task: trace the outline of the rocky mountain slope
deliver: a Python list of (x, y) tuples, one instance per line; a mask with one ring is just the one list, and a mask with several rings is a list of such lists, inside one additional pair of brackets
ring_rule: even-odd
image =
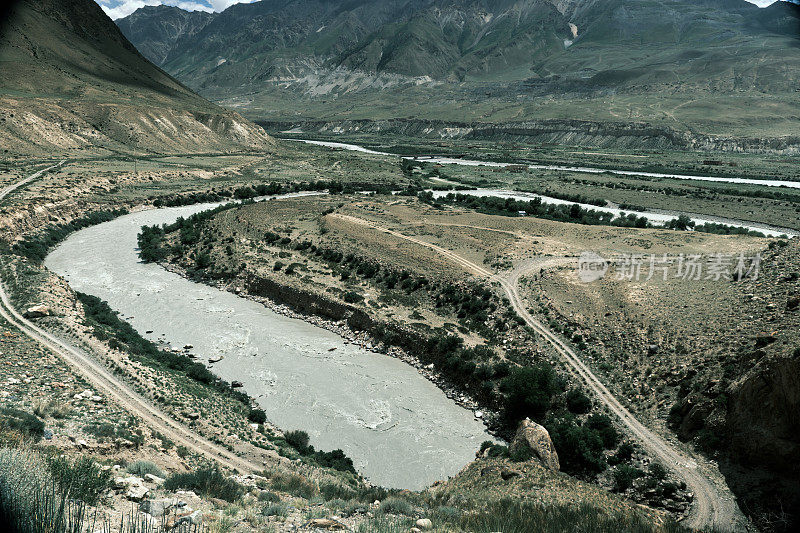
[(658, 123), (681, 131), (711, 133), (736, 131), (750, 137), (781, 137), (791, 130), (797, 115), (795, 92), (800, 74), (800, 7), (783, 1), (763, 10), (744, 0), (418, 0), (400, 1), (285, 0), (235, 5), (219, 14), (186, 13), (178, 25), (174, 8), (159, 7), (140, 10), (117, 22), (133, 43), (172, 74), (207, 97), (241, 109), (257, 119), (299, 119), (420, 118), (459, 121), (504, 122), (535, 119), (576, 119)]
[(172, 48), (179, 39), (188, 38), (194, 35), (205, 27), (214, 18), (213, 14), (202, 11), (187, 11), (171, 6), (163, 5), (159, 6), (145, 6), (117, 23), (123, 33), (135, 42), (140, 43), (139, 50), (148, 59), (156, 64), (163, 64)]
[(23, 0), (12, 6), (0, 36), (0, 60), (3, 64), (3, 76), (0, 82), (0, 141), (6, 157), (19, 155), (103, 153), (135, 150), (152, 152), (223, 151), (246, 148), (264, 148), (272, 142), (261, 129), (236, 114), (208, 102), (146, 60), (129, 42), (95, 2), (88, 0)]

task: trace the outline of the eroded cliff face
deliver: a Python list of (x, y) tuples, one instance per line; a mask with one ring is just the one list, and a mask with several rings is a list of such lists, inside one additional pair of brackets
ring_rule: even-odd
[(795, 531), (800, 522), (800, 244), (796, 239), (780, 245), (776, 243), (762, 254), (761, 274), (757, 280), (743, 284), (731, 283), (731, 290), (742, 298), (734, 311), (738, 328), (717, 332), (715, 346), (722, 347), (714, 357), (720, 364), (716, 373), (701, 368), (681, 384), (680, 398), (673, 408), (670, 416), (672, 425), (681, 439), (690, 440), (719, 461), (721, 470), (743, 509), (762, 529), (774, 531)]
[(545, 143), (613, 149), (648, 149), (709, 151), (796, 154), (800, 153), (800, 136), (777, 138), (718, 136), (697, 134), (642, 122), (598, 122), (583, 120), (535, 120), (502, 123), (456, 122), (416, 119), (387, 119), (383, 120), (302, 121), (295, 122), (256, 120), (269, 131), (276, 132), (292, 130), (307, 133), (329, 135), (352, 135), (365, 134), (398, 135), (441, 140), (448, 139), (482, 140), (533, 143)]
[(779, 520), (780, 509), (793, 515), (795, 526), (800, 508), (800, 355), (761, 362), (739, 382), (732, 386), (724, 419), (728, 445), (726, 452), (726, 460), (722, 465), (729, 483), (747, 509), (763, 512), (765, 502), (775, 502), (771, 513)]

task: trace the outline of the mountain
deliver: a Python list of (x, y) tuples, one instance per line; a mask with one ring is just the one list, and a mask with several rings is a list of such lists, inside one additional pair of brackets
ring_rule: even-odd
[(132, 42), (159, 62), (163, 68), (206, 97), (241, 110), (253, 118), (290, 121), (315, 120), (421, 118), (437, 120), (494, 122), (569, 118), (601, 122), (647, 122), (682, 132), (779, 137), (795, 129), (800, 111), (795, 93), (800, 79), (800, 6), (781, 1), (764, 10), (742, 0), (272, 0), (232, 6), (219, 14), (176, 14), (176, 8), (159, 7), (143, 8), (117, 22)]
[(234, 113), (210, 103), (146, 60), (93, 0), (23, 0), (11, 6), (0, 35), (0, 59), (3, 65), (3, 75), (0, 79), (0, 143), (8, 156), (101, 153), (136, 150), (157, 152), (222, 151), (263, 148), (272, 141), (261, 129)]
[(130, 15), (118, 21), (118, 25), (122, 32), (133, 42), (140, 43), (139, 50), (146, 58), (156, 64), (163, 64), (172, 48), (179, 39), (191, 37), (201, 30), (214, 18), (213, 14), (202, 11), (187, 11), (174, 7), (162, 5), (158, 6), (147, 6), (140, 8)]

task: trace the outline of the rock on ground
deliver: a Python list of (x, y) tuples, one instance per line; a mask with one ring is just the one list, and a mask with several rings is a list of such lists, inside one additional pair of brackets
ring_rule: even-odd
[(560, 465), (558, 456), (547, 429), (527, 418), (521, 422), (511, 446), (512, 453), (519, 450), (530, 449), (534, 455), (544, 467), (554, 471), (560, 470)]

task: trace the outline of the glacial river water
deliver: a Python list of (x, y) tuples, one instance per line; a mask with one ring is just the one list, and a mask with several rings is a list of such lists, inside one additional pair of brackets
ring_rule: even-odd
[[(797, 237), (800, 232), (789, 228), (779, 227), (761, 223), (716, 216), (658, 210), (631, 211), (608, 206), (600, 206), (578, 203), (582, 208), (609, 213), (617, 216), (631, 213), (645, 218), (655, 225), (662, 225), (682, 214), (689, 216), (697, 224), (718, 223), (758, 231), (767, 236), (780, 236)], [(598, 168), (537, 165), (528, 165), (532, 169), (548, 169), (598, 174), (608, 172), (619, 175), (693, 180), (739, 184), (750, 184), (774, 187), (800, 188), (800, 182), (779, 180), (765, 180), (741, 178), (723, 178), (704, 176), (696, 176), (602, 169)], [(479, 188), (474, 190), (456, 191), (462, 194), (484, 197), (488, 196), (527, 201), (537, 198), (547, 204), (572, 205), (574, 202), (537, 194), (511, 190)], [(368, 154), (390, 156), (395, 154), (371, 150), (354, 144), (300, 139), (287, 139), (330, 148), (359, 152)], [(502, 163), (442, 157), (424, 158), (420, 161), (446, 164), (472, 166), (505, 167), (508, 163)], [(442, 197), (453, 191), (433, 191), (435, 197)]]
[(269, 420), (284, 430), (302, 429), (308, 432), (315, 447), (326, 450), (341, 448), (354, 460), (357, 470), (374, 483), (393, 488), (418, 489), (455, 474), (472, 459), (481, 442), (490, 438), (481, 422), (475, 420), (471, 412), (457, 405), (412, 367), (392, 357), (367, 351), (322, 328), (278, 314), (259, 304), (218, 289), (189, 281), (154, 264), (141, 263), (137, 254), (136, 236), (142, 225), (164, 224), (214, 206), (206, 204), (138, 212), (74, 233), (46, 258), (46, 267), (65, 278), (73, 289), (100, 297), (148, 339), (166, 341), (179, 348), (190, 343), (201, 362), (220, 355), (225, 357), (212, 368), (225, 381), (239, 380), (266, 412)]

